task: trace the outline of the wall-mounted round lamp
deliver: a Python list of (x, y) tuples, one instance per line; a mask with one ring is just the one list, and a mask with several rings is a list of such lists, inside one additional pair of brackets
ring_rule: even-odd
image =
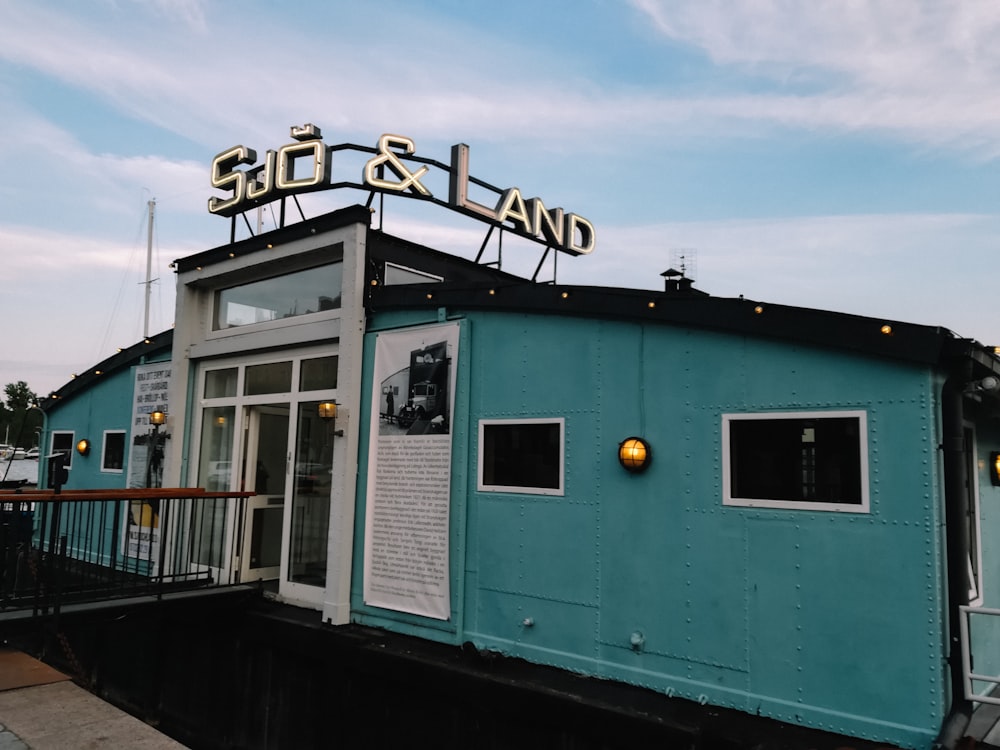
[(78, 453), (82, 456), (87, 456), (90, 451), (90, 441), (86, 438), (79, 440), (76, 444), (76, 449)]
[(337, 415), (337, 404), (334, 402), (321, 402), (318, 406), (318, 413), (320, 417), (326, 420), (335, 419)]
[(636, 473), (646, 470), (651, 460), (651, 448), (647, 441), (639, 437), (630, 437), (619, 443), (618, 454), (618, 459), (622, 467), (631, 473)]
[(161, 409), (157, 409), (149, 414), (149, 423), (156, 426), (160, 426), (164, 424), (166, 415)]
[(988, 466), (991, 483), (994, 486), (1000, 486), (1000, 452), (991, 452), (989, 456), (989, 466)]

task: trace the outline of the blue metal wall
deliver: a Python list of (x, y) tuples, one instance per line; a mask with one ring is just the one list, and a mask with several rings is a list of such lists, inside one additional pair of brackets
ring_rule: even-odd
[[(52, 432), (69, 431), (74, 433), (74, 443), (86, 437), (92, 445), (89, 454), (84, 456), (74, 451), (67, 483), (63, 486), (67, 490), (105, 489), (126, 488), (128, 479), (131, 438), (131, 423), (135, 375), (132, 367), (124, 367), (114, 372), (105, 374), (84, 389), (48, 408), (46, 412), (45, 432), (41, 440), (43, 455), (50, 449)], [(76, 529), (77, 534), (87, 530), (80, 539), (88, 539), (89, 547), (102, 549), (105, 563), (123, 542), (115, 537), (116, 525), (121, 523), (121, 507), (114, 504), (95, 506), (85, 504), (65, 503), (62, 509), (62, 525)], [(102, 471), (102, 443), (105, 430), (125, 430), (125, 450), (123, 472)], [(169, 361), (171, 353), (167, 350), (145, 360), (149, 362)], [(47, 481), (47, 466), (43, 466), (39, 476), (43, 487)]]
[[(648, 687), (661, 692), (848, 734), (918, 747), (930, 745), (947, 709), (937, 404), (940, 383), (925, 369), (789, 344), (657, 325), (504, 313), (470, 313), (458, 372), (468, 391), (456, 406), (454, 461), (463, 470), (453, 476), (452, 589), (456, 616), (448, 628), (366, 608), (355, 594), (356, 620), (440, 640), (464, 641), (526, 659)], [(723, 507), (721, 427), (723, 413), (864, 408), (867, 414), (871, 512), (866, 514)], [(478, 419), (565, 417), (566, 489), (564, 497), (476, 492)], [(655, 457), (648, 472), (632, 476), (617, 466), (617, 444), (634, 433), (649, 440)], [(359, 457), (359, 504), (354, 591), (360, 591), (367, 449)], [(376, 328), (426, 321), (395, 314), (375, 317)], [(370, 393), (372, 338), (366, 340), (365, 394)]]
[(99, 381), (48, 409), (46, 417), (46, 433), (42, 446), (43, 453), (50, 449), (52, 431), (73, 431), (75, 441), (85, 438), (91, 442), (90, 455), (82, 456), (74, 451), (66, 489), (126, 488), (127, 468), (121, 473), (101, 472), (102, 444), (104, 430), (124, 430), (126, 434), (125, 459), (127, 463), (131, 436), (130, 423), (132, 412), (132, 399), (134, 376), (132, 368), (125, 368), (105, 376)]

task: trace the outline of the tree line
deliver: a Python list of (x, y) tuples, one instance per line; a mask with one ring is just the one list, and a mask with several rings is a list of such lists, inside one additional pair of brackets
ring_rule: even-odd
[(18, 381), (4, 386), (4, 398), (0, 406), (0, 441), (16, 447), (30, 448), (38, 446), (39, 432), (43, 423), (42, 413), (35, 407), (38, 399), (36, 394), (30, 389), (25, 381)]

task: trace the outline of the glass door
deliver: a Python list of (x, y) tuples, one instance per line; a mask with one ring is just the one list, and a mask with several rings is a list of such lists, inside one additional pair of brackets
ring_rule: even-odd
[(256, 493), (248, 499), (240, 548), (240, 580), (245, 582), (279, 577), (282, 546), (282, 530), (288, 469), (288, 449), (289, 407), (286, 403), (246, 407), (244, 454), (241, 470), (243, 487)]
[(328, 538), (334, 455), (334, 423), (319, 416), (319, 401), (299, 402), (295, 455), (295, 472), (291, 508), (288, 566), (285, 578), (289, 583), (324, 588), (326, 583)]

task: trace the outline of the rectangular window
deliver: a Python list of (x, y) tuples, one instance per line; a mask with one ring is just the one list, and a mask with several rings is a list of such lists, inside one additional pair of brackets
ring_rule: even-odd
[(311, 391), (337, 388), (338, 370), (338, 355), (301, 360), (299, 391)]
[(392, 263), (386, 262), (384, 268), (384, 279), (383, 284), (387, 286), (394, 285), (401, 285), (439, 282), (443, 281), (443, 277), (407, 267)]
[(212, 329), (216, 331), (241, 326), (265, 323), (288, 318), (337, 309), (341, 307), (342, 263), (338, 262), (222, 289), (215, 293), (213, 322)]
[(481, 420), (479, 425), (478, 490), (483, 491), (508, 492), (562, 496), (564, 493), (564, 419)]
[(52, 436), (50, 454), (62, 453), (66, 456), (65, 463), (65, 468), (70, 469), (72, 466), (72, 461), (74, 453), (74, 432), (70, 431), (53, 431)]
[(231, 397), (237, 395), (237, 386), (238, 368), (233, 367), (231, 368), (219, 369), (206, 371), (205, 377), (204, 398), (218, 398)]
[(124, 458), (126, 441), (125, 436), (126, 432), (122, 430), (108, 431), (103, 432), (103, 440), (101, 470), (103, 472), (116, 473), (122, 473), (124, 469)]
[(723, 415), (722, 429), (723, 453), (723, 500), (726, 505), (833, 511), (869, 512), (867, 428), (865, 411), (805, 412), (738, 414)]
[(256, 395), (291, 392), (292, 361), (284, 361), (258, 365), (251, 365), (246, 367), (245, 376), (244, 395)]

